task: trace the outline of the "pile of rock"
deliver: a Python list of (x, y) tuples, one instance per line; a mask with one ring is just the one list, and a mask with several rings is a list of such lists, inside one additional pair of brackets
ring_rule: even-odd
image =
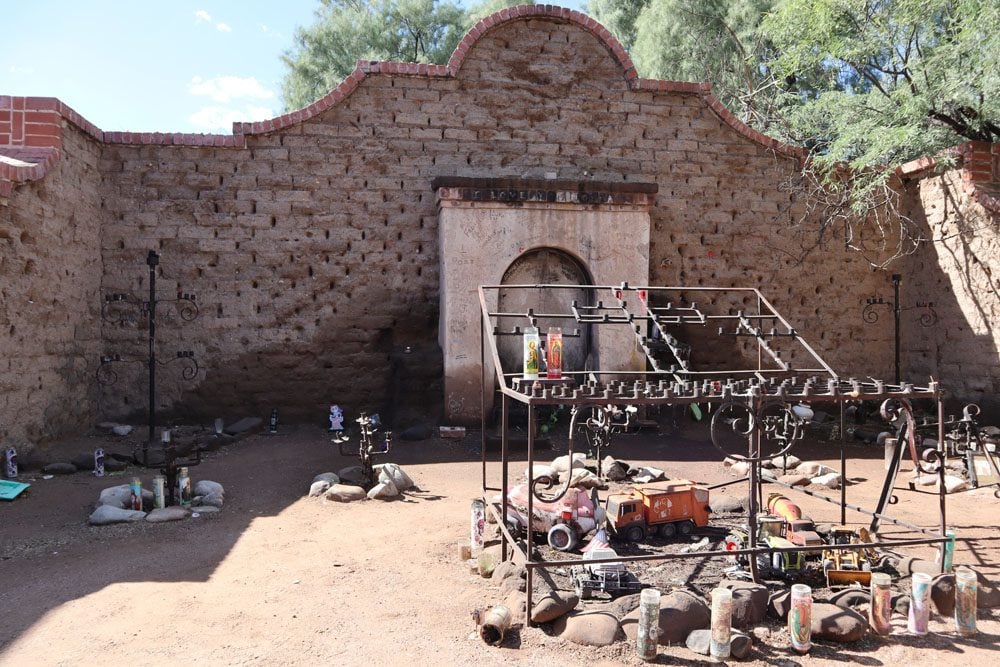
[[(570, 481), (570, 486), (583, 489), (604, 488), (604, 482), (591, 468), (596, 469), (596, 463), (587, 460), (586, 454), (574, 453), (571, 458), (568, 454), (557, 457), (548, 464), (534, 464), (531, 473), (533, 479), (548, 478), (555, 484), (565, 484), (568, 475)], [(647, 466), (634, 467), (626, 462), (607, 455), (601, 462), (601, 472), (604, 478), (610, 481), (620, 482), (629, 480), (636, 483), (645, 483), (667, 479), (667, 473), (663, 470)], [(525, 479), (530, 471), (525, 470)]]
[(199, 514), (216, 513), (223, 507), (225, 494), (224, 487), (216, 481), (202, 480), (194, 483), (191, 507), (174, 506), (154, 508), (154, 493), (148, 489), (142, 488), (142, 510), (131, 510), (131, 488), (129, 484), (116, 485), (102, 490), (95, 509), (91, 514), (88, 521), (90, 525), (98, 526), (134, 522), (143, 520), (154, 523), (173, 521), (184, 519), (195, 513)]
[[(776, 481), (793, 486), (807, 486), (812, 485), (835, 489), (839, 488), (843, 481), (839, 472), (823, 464), (812, 462), (803, 462), (791, 454), (761, 462), (761, 477), (763, 482)], [(750, 464), (744, 461), (727, 457), (723, 462), (724, 467), (732, 474), (739, 477), (748, 476), (750, 469)]]
[(353, 466), (342, 469), (337, 473), (327, 472), (317, 475), (311, 484), (308, 493), (308, 497), (322, 497), (328, 500), (339, 502), (350, 502), (358, 500), (371, 499), (391, 500), (400, 497), (407, 491), (417, 488), (414, 482), (400, 466), (394, 463), (384, 463), (373, 466), (377, 481), (367, 492), (362, 485), (365, 481), (361, 466)]

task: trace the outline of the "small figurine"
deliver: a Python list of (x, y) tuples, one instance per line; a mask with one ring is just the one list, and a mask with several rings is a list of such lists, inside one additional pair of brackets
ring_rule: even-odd
[(330, 424), (329, 431), (344, 431), (343, 422), (344, 418), (342, 410), (339, 406), (334, 404), (330, 406), (329, 415), (329, 420)]

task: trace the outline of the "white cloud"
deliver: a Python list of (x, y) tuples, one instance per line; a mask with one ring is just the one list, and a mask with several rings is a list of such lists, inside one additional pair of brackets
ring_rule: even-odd
[(10, 65), (9, 72), (13, 74), (31, 74), (35, 72), (35, 69), (32, 67), (24, 67), (16, 65)]
[(269, 30), (269, 26), (265, 24), (260, 24), (260, 27), (261, 31), (267, 33)]
[(199, 76), (194, 76), (188, 86), (190, 94), (197, 96), (205, 96), (216, 102), (227, 104), (234, 100), (250, 99), (255, 100), (269, 99), (274, 97), (274, 92), (266, 88), (254, 77), (221, 76), (209, 79), (203, 79)]
[(221, 22), (216, 25), (217, 30), (221, 32), (225, 32), (227, 33), (232, 32), (232, 28), (227, 24), (223, 22)]
[(205, 10), (201, 9), (194, 12), (197, 22), (211, 22), (211, 15)]
[(218, 106), (205, 107), (192, 114), (188, 120), (197, 128), (208, 131), (231, 131), (233, 122), (250, 122), (263, 120), (274, 117), (274, 113), (270, 108), (248, 105), (242, 109)]

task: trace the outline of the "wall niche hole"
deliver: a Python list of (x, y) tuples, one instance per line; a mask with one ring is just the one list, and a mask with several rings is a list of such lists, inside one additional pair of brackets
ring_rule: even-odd
[(276, 227), (276, 218), (275, 216), (271, 216), (270, 221), (270, 225), (272, 228)]

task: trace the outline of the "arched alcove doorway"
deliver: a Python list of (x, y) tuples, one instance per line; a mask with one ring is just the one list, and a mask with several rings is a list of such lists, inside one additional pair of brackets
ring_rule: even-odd
[[(585, 266), (576, 258), (564, 251), (549, 246), (530, 250), (517, 257), (504, 272), (501, 285), (591, 285), (593, 282)], [(565, 312), (567, 304), (574, 300), (581, 304), (590, 305), (593, 301), (592, 290), (584, 288), (556, 291), (539, 289), (499, 290), (498, 308), (499, 312), (526, 313), (530, 307), (537, 313)], [(587, 368), (588, 357), (592, 354), (590, 326), (582, 327), (577, 338), (566, 320), (551, 318), (539, 318), (538, 327), (543, 333), (551, 327), (564, 327), (563, 367), (568, 370), (582, 370)], [(498, 350), (504, 371), (518, 372), (522, 364), (522, 339), (516, 336), (509, 336), (498, 339)]]

